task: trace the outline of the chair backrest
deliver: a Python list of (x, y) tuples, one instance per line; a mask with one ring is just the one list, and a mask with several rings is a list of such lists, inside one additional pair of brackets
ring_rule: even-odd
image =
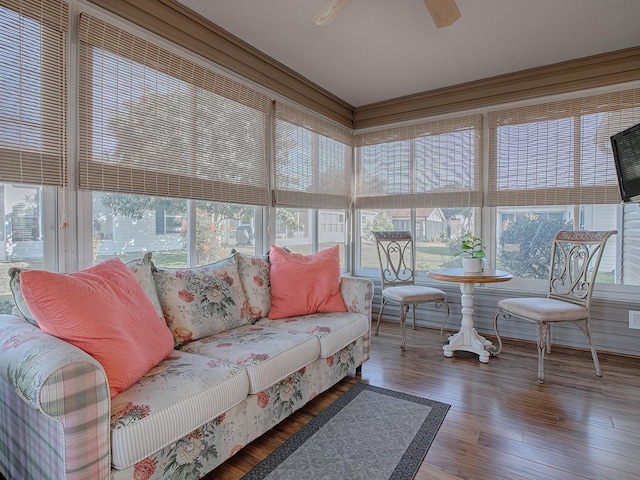
[(413, 285), (415, 280), (414, 276), (415, 268), (415, 256), (413, 239), (410, 231), (371, 231), (376, 241), (383, 289), (389, 286)]
[(574, 303), (589, 309), (594, 285), (605, 244), (609, 238), (618, 232), (614, 231), (561, 231), (557, 233), (553, 241), (549, 279), (548, 297)]

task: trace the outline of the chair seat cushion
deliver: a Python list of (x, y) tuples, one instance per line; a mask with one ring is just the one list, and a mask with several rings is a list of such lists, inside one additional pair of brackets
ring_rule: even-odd
[(572, 303), (554, 299), (529, 297), (527, 298), (512, 298), (501, 300), (498, 304), (499, 308), (513, 315), (537, 322), (545, 321), (550, 322), (576, 321), (588, 318), (588, 312), (586, 308)]
[(440, 300), (445, 300), (446, 296), (444, 292), (435, 288), (412, 285), (407, 285), (403, 286), (386, 287), (382, 292), (384, 298), (390, 301), (406, 304), (410, 304), (428, 302)]

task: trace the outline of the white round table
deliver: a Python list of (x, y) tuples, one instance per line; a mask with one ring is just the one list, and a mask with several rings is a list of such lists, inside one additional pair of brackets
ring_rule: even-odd
[(462, 319), (460, 331), (450, 337), (448, 344), (443, 346), (444, 357), (453, 357), (453, 352), (459, 350), (472, 352), (479, 355), (479, 362), (488, 363), (490, 356), (488, 349), (493, 343), (477, 333), (474, 327), (473, 314), (473, 293), (476, 283), (490, 283), (505, 282), (510, 280), (514, 277), (508, 272), (499, 270), (490, 270), (477, 273), (467, 273), (461, 268), (449, 268), (429, 271), (427, 275), (434, 280), (459, 283), (461, 291)]

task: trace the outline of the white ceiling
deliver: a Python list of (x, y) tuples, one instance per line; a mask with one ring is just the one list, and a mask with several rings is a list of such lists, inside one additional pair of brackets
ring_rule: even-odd
[(330, 25), (315, 26), (310, 20), (326, 0), (180, 0), (181, 3), (355, 107), (398, 97), (530, 68), (640, 45), (640, 0), (456, 0), (462, 17), (452, 25), (441, 29), (436, 28), (422, 0), (352, 0)]

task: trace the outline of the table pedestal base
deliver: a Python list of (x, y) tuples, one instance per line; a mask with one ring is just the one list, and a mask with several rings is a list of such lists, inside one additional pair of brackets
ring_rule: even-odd
[(473, 326), (473, 299), (474, 283), (461, 283), (460, 286), (461, 291), (462, 319), (460, 331), (449, 338), (449, 343), (443, 346), (443, 353), (445, 357), (453, 357), (453, 352), (459, 350), (472, 352), (478, 354), (480, 363), (489, 363), (490, 354), (486, 349), (492, 346), (492, 343), (482, 336), (478, 334)]
[(443, 346), (443, 353), (445, 357), (452, 357), (454, 351), (462, 350), (478, 354), (480, 363), (489, 363), (490, 353), (485, 349), (492, 346), (492, 343), (482, 336), (477, 333), (475, 329), (461, 329), (461, 330), (449, 338), (449, 343)]

